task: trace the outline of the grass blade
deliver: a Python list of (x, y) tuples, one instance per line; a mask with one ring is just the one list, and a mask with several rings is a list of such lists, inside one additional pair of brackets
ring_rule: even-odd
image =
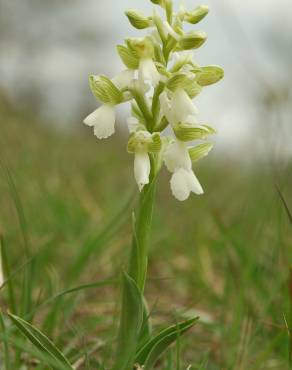
[(195, 325), (199, 318), (198, 317), (190, 319), (167, 328), (158, 333), (155, 337), (148, 341), (138, 352), (134, 361), (141, 365), (147, 365), (149, 369), (156, 361), (161, 354), (176, 340), (178, 335), (184, 334), (190, 328)]
[(10, 318), (17, 327), (36, 348), (40, 351), (45, 353), (51, 358), (59, 363), (66, 369), (73, 370), (73, 368), (68, 360), (56, 346), (41, 332), (36, 328), (24, 320), (10, 313), (8, 313)]
[(5, 370), (9, 370), (13, 368), (10, 365), (10, 356), (8, 343), (7, 336), (6, 328), (3, 316), (1, 310), (0, 311), (0, 326), (1, 330), (3, 333), (3, 345), (4, 349), (3, 354), (4, 358)]
[(0, 289), (3, 288), (7, 280), (8, 298), (8, 302), (9, 308), (12, 313), (16, 313), (16, 304), (13, 283), (11, 279), (6, 280), (6, 278), (10, 276), (10, 266), (7, 253), (6, 245), (4, 239), (4, 238), (1, 234), (0, 237), (0, 244), (1, 252), (0, 254), (2, 262), (4, 278), (4, 281), (2, 287), (0, 287)]

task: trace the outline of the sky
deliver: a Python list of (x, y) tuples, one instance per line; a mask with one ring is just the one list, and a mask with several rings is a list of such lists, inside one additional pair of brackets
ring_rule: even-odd
[[(151, 14), (153, 5), (149, 0), (55, 0), (48, 1), (28, 0), (0, 0), (0, 66), (1, 87), (6, 91), (14, 104), (22, 104), (31, 92), (36, 105), (36, 114), (69, 127), (78, 124), (84, 114), (88, 113), (96, 107), (96, 103), (88, 88), (88, 74), (102, 74), (113, 76), (123, 68), (114, 48), (128, 36), (139, 36), (140, 32), (132, 28), (123, 13), (128, 8), (138, 9), (147, 14)], [(208, 32), (208, 42), (195, 52), (195, 59), (200, 65), (217, 64), (225, 69), (225, 78), (219, 84), (206, 88), (196, 100), (202, 122), (211, 123), (219, 132), (218, 146), (228, 147), (231, 153), (240, 147), (248, 145), (262, 116), (262, 105), (268, 90), (288, 89), (291, 84), (292, 36), (292, 0), (207, 0), (203, 3), (210, 6), (210, 15), (194, 28)], [(201, 3), (193, 0), (184, 0), (186, 8), (192, 9)], [(125, 109), (119, 109), (121, 121), (125, 121), (128, 114)], [(285, 121), (288, 114), (285, 106), (282, 110)], [(177, 7), (180, 1), (174, 1)]]

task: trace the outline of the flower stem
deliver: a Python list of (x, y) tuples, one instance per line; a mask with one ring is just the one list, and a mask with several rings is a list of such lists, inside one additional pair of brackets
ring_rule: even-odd
[(156, 179), (153, 177), (149, 184), (145, 186), (140, 195), (139, 204), (137, 212), (137, 219), (133, 218), (133, 236), (129, 267), (129, 274), (133, 279), (142, 293), (143, 293), (146, 279), (148, 258), (148, 245), (152, 222), (153, 206), (155, 197)]

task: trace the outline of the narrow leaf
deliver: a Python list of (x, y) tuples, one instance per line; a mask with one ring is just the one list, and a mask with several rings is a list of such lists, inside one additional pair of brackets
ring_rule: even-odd
[(26, 337), (39, 351), (43, 352), (58, 363), (65, 369), (69, 369), (74, 370), (70, 363), (67, 359), (57, 347), (41, 332), (36, 328), (24, 320), (8, 312), (9, 317), (18, 328)]
[(169, 327), (161, 331), (153, 338), (146, 343), (138, 352), (135, 359), (135, 362), (141, 365), (147, 365), (150, 369), (150, 364), (154, 364), (158, 358), (169, 346), (171, 344), (177, 339), (177, 334), (183, 334), (189, 329), (197, 322), (199, 318), (198, 317), (191, 319), (185, 321)]
[(124, 271), (123, 278), (123, 288), (122, 309), (118, 340), (118, 345), (115, 365), (113, 370), (132, 370), (133, 368), (138, 339), (143, 319), (143, 303), (141, 294), (134, 280)]

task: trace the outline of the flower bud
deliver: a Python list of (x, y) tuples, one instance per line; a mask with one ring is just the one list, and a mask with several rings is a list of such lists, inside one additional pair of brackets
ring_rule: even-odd
[(201, 67), (198, 73), (198, 76), (197, 81), (200, 86), (205, 86), (210, 85), (216, 83), (224, 77), (224, 71), (221, 67), (217, 66), (207, 66), (205, 67)]
[(211, 143), (204, 143), (199, 145), (198, 145), (189, 149), (189, 153), (190, 157), (193, 162), (197, 161), (208, 155), (211, 150), (212, 150), (213, 146), (213, 144)]
[(138, 11), (131, 9), (130, 9), (125, 13), (133, 27), (134, 27), (137, 29), (143, 29), (147, 28), (151, 26), (151, 20), (150, 20), (141, 13)]
[(196, 140), (204, 140), (208, 136), (215, 133), (216, 131), (212, 128), (208, 126), (204, 125), (196, 126), (191, 124), (185, 123), (179, 123), (173, 126), (175, 136), (176, 136), (178, 140), (186, 142)]
[(201, 31), (196, 31), (185, 34), (184, 37), (183, 35), (179, 41), (179, 47), (183, 50), (187, 50), (194, 49), (198, 48), (203, 45), (207, 38), (207, 34), (205, 32)]
[(139, 65), (139, 59), (130, 49), (123, 45), (117, 45), (117, 50), (120, 57), (123, 62), (127, 68), (132, 69), (137, 69)]
[(194, 10), (194, 11), (186, 13), (184, 18), (188, 23), (195, 24), (199, 22), (207, 15), (209, 11), (209, 7), (206, 5), (201, 5)]

